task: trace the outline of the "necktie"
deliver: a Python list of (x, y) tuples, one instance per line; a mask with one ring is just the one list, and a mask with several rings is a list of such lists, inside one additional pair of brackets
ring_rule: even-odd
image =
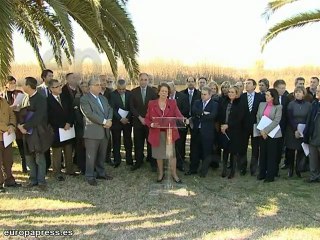
[(253, 98), (252, 94), (248, 94), (248, 105), (250, 113), (252, 110), (253, 102)]
[(205, 109), (206, 105), (206, 101), (203, 101), (203, 111)]
[(99, 98), (100, 97), (96, 97), (96, 99), (102, 111), (103, 113), (104, 111), (104, 109), (102, 104)]
[(193, 96), (192, 91), (189, 91), (189, 103), (191, 107), (192, 98)]
[(57, 96), (56, 97), (56, 98), (59, 104), (62, 106), (62, 103), (59, 95)]
[(123, 104), (124, 107), (125, 105), (125, 94), (120, 94), (121, 99)]
[(143, 88), (141, 89), (142, 93), (141, 91), (142, 96), (143, 104), (145, 103), (146, 92), (146, 88)]

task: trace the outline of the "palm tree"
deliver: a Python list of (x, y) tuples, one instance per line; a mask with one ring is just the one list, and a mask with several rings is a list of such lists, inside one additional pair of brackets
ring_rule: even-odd
[[(320, 22), (320, 9), (317, 9), (313, 11), (304, 12), (300, 13), (282, 21), (276, 24), (269, 29), (267, 33), (262, 39), (262, 51), (266, 45), (267, 44), (280, 33), (292, 28), (301, 27), (307, 24), (313, 23), (316, 22)], [(262, 15), (266, 17), (267, 21), (273, 13), (284, 6), (288, 5), (291, 3), (299, 1), (300, 0), (270, 0), (264, 13)]]
[(3, 81), (10, 71), (10, 67), (14, 58), (13, 43), (13, 33), (16, 29), (31, 46), (35, 53), (40, 66), (44, 70), (45, 64), (40, 54), (41, 40), (40, 34), (42, 30), (49, 40), (52, 48), (55, 60), (58, 66), (62, 66), (62, 57), (64, 53), (69, 63), (73, 60), (75, 52), (73, 38), (73, 29), (71, 25), (71, 19), (77, 22), (88, 35), (100, 53), (105, 53), (107, 57), (114, 75), (117, 76), (117, 61), (121, 59), (131, 79), (139, 73), (138, 64), (136, 60), (136, 56), (138, 52), (138, 43), (136, 31), (126, 11), (125, 6), (127, 0), (15, 0), (1, 0), (0, 11), (0, 81)]

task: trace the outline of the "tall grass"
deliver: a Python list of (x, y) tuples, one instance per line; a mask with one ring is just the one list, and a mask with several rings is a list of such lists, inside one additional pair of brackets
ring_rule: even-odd
[[(287, 89), (292, 90), (294, 86), (294, 79), (297, 77), (302, 76), (306, 79), (308, 84), (310, 77), (317, 76), (320, 72), (320, 66), (312, 66), (290, 67), (278, 69), (264, 69), (263, 63), (257, 62), (255, 67), (248, 69), (243, 69), (202, 63), (193, 65), (187, 65), (180, 62), (172, 61), (162, 61), (158, 60), (140, 64), (140, 71), (153, 75), (155, 84), (164, 81), (174, 81), (178, 85), (184, 85), (187, 77), (191, 75), (197, 78), (201, 76), (205, 76), (210, 80), (214, 80), (220, 84), (222, 82), (227, 80), (233, 82), (240, 80), (244, 80), (248, 78), (252, 78), (258, 80), (262, 78), (268, 78), (272, 86), (273, 82), (278, 79), (284, 79), (287, 83)], [(69, 66), (67, 65), (63, 68), (58, 68), (53, 65), (47, 67), (54, 71), (55, 78), (64, 81), (66, 72), (76, 72), (81, 74), (81, 78), (85, 80), (101, 74), (106, 74), (112, 76), (111, 70), (108, 64), (98, 65), (87, 63)], [(12, 75), (18, 79), (22, 79), (27, 76), (31, 76), (36, 77), (40, 82), (41, 69), (36, 64), (22, 65), (18, 65), (16, 64), (12, 66)], [(122, 64), (119, 67), (119, 76), (128, 79), (128, 76)], [(131, 79), (132, 84), (136, 84), (138, 80), (134, 79)]]

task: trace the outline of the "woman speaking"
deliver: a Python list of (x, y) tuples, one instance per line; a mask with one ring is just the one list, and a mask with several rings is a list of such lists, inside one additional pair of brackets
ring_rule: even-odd
[[(172, 117), (183, 118), (183, 116), (180, 112), (178, 108), (175, 100), (167, 99), (170, 92), (170, 88), (168, 84), (164, 83), (161, 83), (158, 88), (159, 99), (149, 101), (147, 112), (145, 119), (145, 123), (149, 128), (149, 133), (148, 140), (152, 147), (152, 157), (157, 159), (158, 171), (158, 175), (157, 182), (161, 182), (164, 178), (163, 163), (164, 156), (166, 156), (166, 142), (168, 131), (172, 131), (172, 139), (173, 147), (175, 142), (179, 137), (178, 129), (174, 128), (168, 130), (168, 128), (161, 128), (160, 124), (154, 119), (161, 118)], [(170, 167), (173, 180), (177, 183), (181, 183), (182, 182), (177, 175), (176, 170), (176, 162), (175, 147), (172, 148), (173, 154), (169, 157), (170, 163)]]

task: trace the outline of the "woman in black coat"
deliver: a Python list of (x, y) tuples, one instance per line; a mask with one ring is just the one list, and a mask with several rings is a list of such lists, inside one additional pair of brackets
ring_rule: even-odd
[(226, 177), (227, 173), (227, 162), (230, 154), (230, 161), (231, 169), (230, 173), (228, 177), (229, 179), (234, 177), (236, 165), (236, 160), (239, 156), (245, 152), (245, 147), (239, 143), (243, 142), (244, 138), (243, 126), (244, 118), (244, 112), (241, 106), (240, 101), (240, 92), (238, 87), (234, 86), (229, 88), (228, 97), (225, 101), (221, 102), (220, 114), (221, 132), (221, 137), (222, 145), (224, 150), (223, 155), (223, 166), (222, 177)]

